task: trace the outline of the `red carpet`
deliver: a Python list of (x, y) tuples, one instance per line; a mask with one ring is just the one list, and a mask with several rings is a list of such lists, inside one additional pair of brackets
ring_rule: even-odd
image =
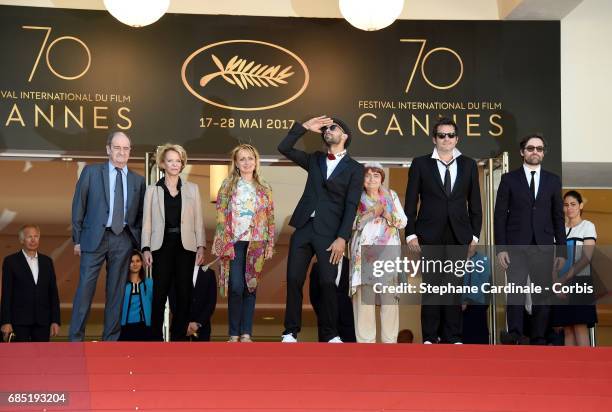
[[(46, 410), (79, 411), (174, 411), (231, 410), (352, 411), (446, 410), (459, 411), (612, 411), (612, 348), (589, 348), (432, 345), (375, 345), (302, 343), (298, 344), (263, 343), (244, 344), (214, 343), (52, 343), (0, 345), (1, 372), (0, 377), (0, 411)], [(8, 406), (6, 394), (19, 392), (67, 392), (68, 405), (56, 406), (49, 404)]]

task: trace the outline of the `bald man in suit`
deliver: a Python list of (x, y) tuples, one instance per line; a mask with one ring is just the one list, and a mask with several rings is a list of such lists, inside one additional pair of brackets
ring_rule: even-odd
[(143, 203), (145, 188), (144, 178), (128, 169), (127, 164), (130, 156), (131, 142), (128, 136), (123, 132), (113, 132), (108, 136), (106, 149), (110, 160), (102, 164), (86, 166), (82, 171), (75, 190), (72, 207), (72, 232), (75, 254), (80, 256), (80, 274), (78, 287), (74, 298), (69, 337), (71, 341), (83, 341), (85, 336), (85, 328), (101, 267), (106, 263), (106, 297), (104, 317), (103, 341), (117, 341), (120, 333), (120, 321), (123, 292), (127, 277), (130, 253), (134, 249), (140, 249)]

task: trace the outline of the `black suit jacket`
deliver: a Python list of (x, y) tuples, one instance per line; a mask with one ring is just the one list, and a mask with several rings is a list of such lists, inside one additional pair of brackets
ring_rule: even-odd
[[(559, 245), (566, 245), (566, 239), (563, 208), (563, 201), (561, 196), (562, 186), (560, 177), (554, 174), (541, 169), (538, 190), (535, 202), (532, 198), (527, 179), (522, 165), (520, 168), (509, 172), (503, 175), (498, 188), (494, 216), (494, 226), (495, 242), (496, 246), (511, 245), (530, 245), (534, 239), (537, 245), (553, 245), (555, 241)], [(559, 253), (563, 254), (566, 248), (559, 248)], [(504, 250), (502, 246), (498, 251)]]
[(190, 316), (189, 321), (201, 324), (198, 334), (197, 340), (202, 341), (209, 341), (211, 332), (211, 319), (216, 307), (217, 297), (217, 291), (216, 276), (214, 271), (210, 269), (203, 271), (201, 266), (198, 270), (198, 276), (191, 295)]
[(38, 253), (39, 274), (37, 283), (35, 283), (32, 272), (22, 251), (5, 257), (2, 267), (1, 323), (1, 324), (10, 323), (14, 325), (38, 325), (42, 326), (54, 323), (60, 324), (60, 309), (58, 292), (53, 263), (50, 257)]
[(347, 154), (340, 161), (328, 179), (327, 178), (326, 154), (322, 152), (308, 153), (294, 148), (295, 143), (307, 131), (297, 122), (278, 146), (278, 150), (284, 155), (308, 172), (308, 176), (304, 192), (290, 220), (290, 225), (298, 229), (305, 225), (314, 211), (315, 215), (313, 223), (314, 231), (318, 234), (334, 238), (341, 237), (348, 241), (351, 235), (352, 227), (363, 188), (364, 178), (363, 166)]
[[(405, 211), (408, 221), (405, 232), (407, 236), (416, 234), (420, 242), (427, 244), (433, 244), (439, 242), (449, 221), (458, 241), (462, 244), (468, 244), (472, 242), (473, 236), (480, 237), (482, 222), (482, 210), (478, 171), (476, 163), (473, 159), (462, 155), (457, 158), (457, 176), (450, 197), (445, 194), (441, 177), (437, 165), (438, 161), (429, 155), (414, 158), (409, 171), (409, 177), (405, 201)], [(419, 201), (418, 215), (417, 208)]]

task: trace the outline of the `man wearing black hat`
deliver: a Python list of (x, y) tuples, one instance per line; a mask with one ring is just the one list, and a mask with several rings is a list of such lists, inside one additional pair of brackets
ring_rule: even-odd
[[(320, 115), (301, 124), (296, 123), (278, 146), (278, 150), (289, 159), (307, 171), (308, 176), (304, 192), (290, 220), (290, 225), (296, 229), (291, 238), (287, 268), (287, 297), (283, 337), (283, 342), (297, 342), (297, 335), (301, 329), (302, 292), (307, 270), (313, 255), (316, 255), (319, 266), (319, 285), (320, 295), (319, 320), (321, 339), (333, 343), (341, 343), (337, 329), (338, 308), (336, 292), (336, 279), (338, 272), (338, 264), (342, 259), (347, 241), (349, 240), (364, 181), (363, 166), (349, 156), (346, 149), (351, 142), (351, 132), (347, 125), (339, 119)], [(299, 139), (307, 130), (321, 134), (328, 153), (319, 151), (308, 153), (293, 147)]]

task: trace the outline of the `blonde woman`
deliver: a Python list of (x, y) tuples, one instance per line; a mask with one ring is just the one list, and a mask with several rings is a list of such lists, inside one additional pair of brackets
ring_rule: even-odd
[(188, 162), (185, 149), (179, 145), (169, 143), (159, 148), (157, 155), (157, 166), (164, 172), (164, 176), (154, 185), (149, 186), (146, 191), (143, 210), (142, 248), (145, 266), (151, 266), (154, 286), (151, 320), (153, 339), (162, 341), (162, 328), (165, 303), (169, 292), (173, 286), (176, 296), (176, 307), (173, 314), (171, 329), (171, 340), (185, 340), (188, 323), (190, 297), (194, 265), (203, 265), (205, 241), (200, 193), (197, 184), (181, 181), (180, 174)]
[(272, 257), (275, 237), (274, 209), (271, 188), (260, 176), (259, 154), (256, 148), (248, 144), (240, 144), (231, 151), (231, 173), (224, 181), (218, 193), (216, 204), (217, 218), (215, 237), (213, 243), (213, 253), (221, 258), (221, 268), (219, 282), (222, 294), (228, 297), (229, 329), (229, 342), (251, 342), (253, 319), (257, 288), (263, 267), (264, 261)]

